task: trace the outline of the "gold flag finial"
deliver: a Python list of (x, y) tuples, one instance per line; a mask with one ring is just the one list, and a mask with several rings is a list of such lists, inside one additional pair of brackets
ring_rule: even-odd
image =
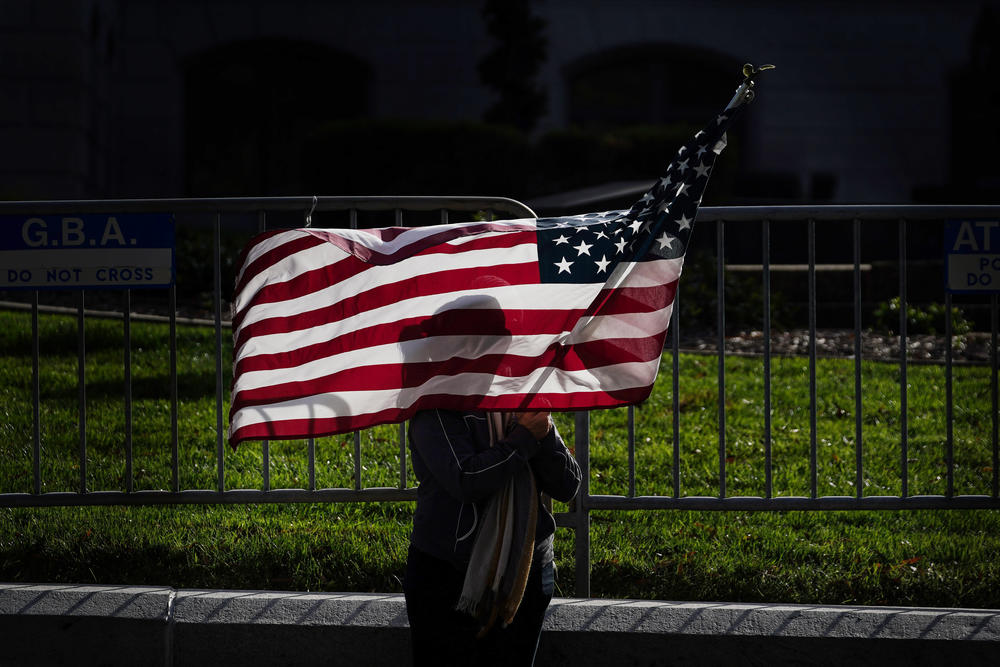
[(755, 96), (754, 88), (756, 75), (763, 71), (775, 69), (775, 65), (767, 64), (762, 65), (758, 68), (750, 63), (745, 63), (742, 68), (742, 73), (745, 79), (737, 89), (735, 95), (727, 106), (727, 110), (752, 102)]
[(766, 70), (775, 69), (774, 64), (765, 64), (757, 68), (750, 63), (743, 64), (742, 72), (745, 79), (752, 79), (757, 74)]

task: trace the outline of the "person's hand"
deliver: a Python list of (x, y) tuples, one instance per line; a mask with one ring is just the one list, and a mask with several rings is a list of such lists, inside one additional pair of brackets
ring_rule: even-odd
[(536, 440), (540, 440), (548, 434), (552, 427), (550, 412), (544, 411), (539, 411), (535, 412), (526, 412), (518, 414), (517, 418), (517, 422), (528, 430)]

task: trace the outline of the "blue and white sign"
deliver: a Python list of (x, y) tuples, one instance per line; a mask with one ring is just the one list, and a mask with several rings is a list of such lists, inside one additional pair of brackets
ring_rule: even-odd
[(145, 288), (170, 286), (174, 279), (174, 220), (170, 213), (141, 213), (137, 214), (101, 214), (29, 216), (0, 216), (0, 288), (61, 289), (104, 288)]
[(1000, 220), (951, 220), (945, 222), (945, 287), (947, 292), (956, 293), (983, 293), (1000, 292)]

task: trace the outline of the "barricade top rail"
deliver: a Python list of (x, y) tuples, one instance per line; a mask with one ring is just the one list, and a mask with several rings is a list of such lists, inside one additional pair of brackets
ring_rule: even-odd
[(807, 205), (699, 207), (697, 219), (699, 223), (723, 221), (728, 222), (741, 222), (767, 220), (778, 222), (783, 221), (848, 221), (860, 218), (867, 221), (928, 220), (1000, 216), (1000, 205), (876, 205), (862, 204), (821, 206)]
[(316, 211), (369, 210), (385, 211), (395, 208), (420, 211), (447, 210), (476, 211), (486, 208), (520, 217), (537, 217), (530, 208), (518, 201), (506, 197), (454, 196), (439, 197), (431, 196), (318, 196), (314, 198), (310, 196), (290, 196), (286, 197), (228, 198), (175, 198), (153, 199), (18, 201), (0, 202), (0, 214), (139, 212), (162, 211), (176, 213), (211, 212), (228, 213), (242, 213), (262, 211), (299, 211), (312, 209)]

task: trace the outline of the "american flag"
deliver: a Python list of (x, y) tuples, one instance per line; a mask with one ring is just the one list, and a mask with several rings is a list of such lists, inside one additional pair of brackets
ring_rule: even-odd
[(681, 149), (665, 173), (630, 210), (551, 218), (358, 230), (310, 229), (272, 230), (253, 239), (246, 249), (233, 300), (234, 370), (230, 415), (230, 444), (250, 439), (290, 439), (328, 435), (407, 419), (420, 409), (575, 410), (631, 404), (647, 398), (654, 383), (692, 225), (733, 111), (728, 108)]

